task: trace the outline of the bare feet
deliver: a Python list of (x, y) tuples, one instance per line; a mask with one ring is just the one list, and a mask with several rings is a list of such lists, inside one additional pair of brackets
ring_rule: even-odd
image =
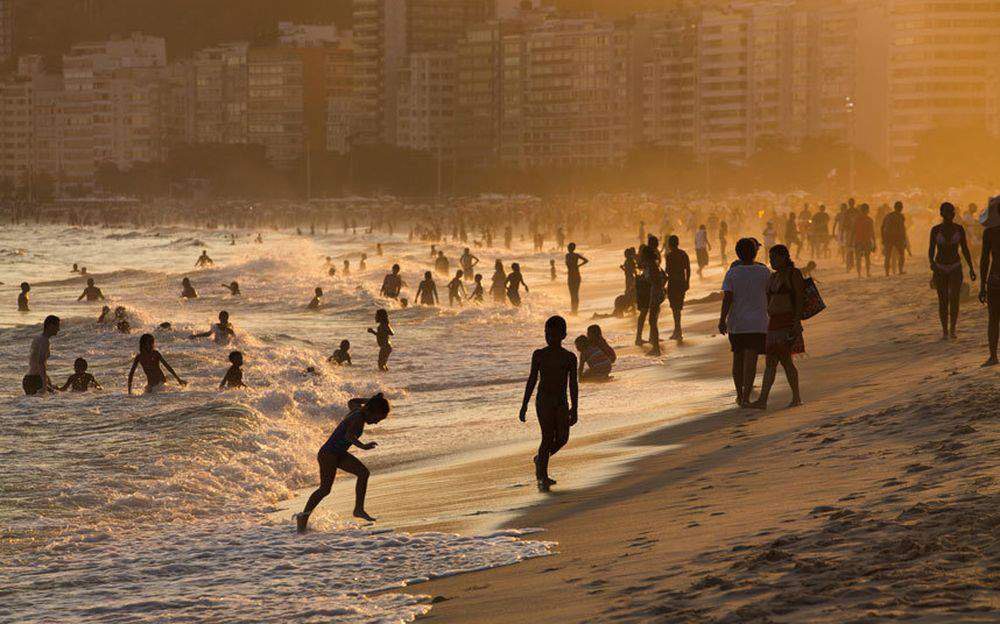
[(298, 533), (304, 533), (307, 531), (307, 527), (309, 518), (309, 514), (299, 513), (295, 515), (296, 525)]
[(353, 516), (367, 521), (372, 522), (376, 521), (376, 519), (368, 514), (365, 510), (361, 509), (354, 509)]
[(991, 367), (996, 365), (999, 363), (997, 357), (993, 356), (990, 357), (990, 358), (981, 365), (981, 367)]
[(767, 410), (767, 402), (761, 399), (756, 400), (756, 401), (746, 404), (745, 407), (750, 409), (763, 410)]
[(790, 403), (789, 402), (788, 408), (794, 408), (802, 405), (802, 403), (801, 399), (797, 398), (793, 398)]

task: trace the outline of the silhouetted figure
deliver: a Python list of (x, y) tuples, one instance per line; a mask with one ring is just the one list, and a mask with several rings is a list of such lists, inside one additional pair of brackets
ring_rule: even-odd
[(200, 268), (214, 265), (214, 261), (207, 255), (207, 250), (203, 250), (202, 254), (198, 258), (195, 265), (196, 268)]
[(520, 287), (523, 286), (526, 293), (530, 292), (528, 286), (524, 281), (519, 263), (514, 262), (511, 266), (511, 273), (507, 276), (506, 283), (506, 289), (507, 297), (511, 304), (516, 307), (521, 305)]
[(569, 243), (565, 257), (565, 261), (567, 269), (567, 274), (568, 284), (571, 302), (571, 308), (572, 314), (577, 314), (579, 307), (579, 296), (582, 279), (580, 271), (581, 267), (589, 263), (589, 260), (576, 252), (576, 243)]
[(767, 311), (769, 319), (765, 348), (766, 354), (766, 366), (759, 398), (748, 406), (757, 409), (766, 409), (769, 395), (775, 379), (778, 363), (783, 367), (792, 393), (792, 399), (789, 407), (795, 407), (801, 404), (798, 371), (793, 360), (793, 355), (804, 352), (803, 328), (801, 324), (803, 307), (805, 299), (805, 283), (801, 272), (795, 267), (787, 247), (783, 245), (777, 245), (768, 252), (773, 271), (767, 285)]
[(937, 292), (939, 304), (939, 316), (943, 334), (942, 339), (957, 338), (957, 325), (963, 280), (962, 256), (969, 266), (970, 280), (975, 282), (976, 276), (967, 242), (965, 229), (954, 221), (956, 213), (954, 205), (946, 201), (940, 208), (942, 222), (931, 229), (928, 254), (933, 274), (933, 282)]
[(187, 276), (182, 279), (182, 289), (181, 298), (188, 299), (195, 299), (199, 297), (191, 282)]
[(854, 219), (854, 232), (853, 236), (856, 271), (859, 279), (862, 275), (862, 262), (865, 269), (867, 278), (871, 276), (871, 255), (875, 249), (875, 229), (873, 219), (869, 216), (870, 208), (868, 204), (864, 203), (859, 206)]
[(229, 284), (222, 284), (222, 287), (228, 290), (231, 296), (240, 296), (241, 294), (240, 288), (238, 282), (234, 280)]
[(437, 289), (431, 272), (427, 271), (424, 275), (424, 280), (418, 285), (418, 289), (416, 294), (416, 298), (419, 303), (423, 305), (433, 306), (439, 303), (439, 299)]
[(334, 363), (340, 366), (352, 366), (353, 364), (350, 353), (351, 346), (350, 341), (345, 339), (341, 342), (339, 347), (328, 359), (328, 363)]
[(495, 270), (491, 280), (491, 294), (495, 303), (505, 303), (507, 298), (506, 291), (507, 274), (504, 269), (502, 261), (498, 259), (495, 263)]
[(481, 274), (475, 274), (474, 284), (472, 292), (468, 295), (468, 299), (480, 303), (484, 301), (484, 293), (485, 295), (484, 287), (482, 283), (483, 277)]
[(381, 295), (391, 299), (398, 299), (402, 288), (405, 284), (400, 275), (400, 265), (394, 264), (391, 269), (391, 272), (385, 276), (380, 292)]
[(337, 426), (319, 451), (317, 457), (320, 475), (320, 485), (310, 496), (303, 511), (296, 516), (297, 531), (306, 532), (310, 515), (316, 507), (330, 492), (338, 469), (357, 476), (353, 516), (369, 521), (375, 520), (364, 508), (367, 486), (370, 474), (368, 468), (348, 451), (353, 445), (364, 450), (375, 449), (377, 442), (365, 443), (359, 441), (366, 424), (375, 425), (386, 418), (390, 410), (389, 402), (379, 393), (369, 399), (353, 399), (348, 402), (349, 413)]
[[(521, 422), (525, 422), (529, 402), (537, 384), (536, 411), (541, 431), (541, 439), (538, 452), (534, 459), (536, 478), (540, 488), (544, 489), (556, 483), (548, 474), (549, 459), (568, 442), (571, 427), (577, 423), (578, 397), (577, 358), (561, 345), (567, 334), (566, 321), (561, 317), (555, 316), (548, 319), (545, 325), (545, 339), (548, 346), (533, 353), (530, 372), (519, 417)], [(567, 389), (570, 397), (567, 402)]]
[(322, 300), (324, 293), (321, 287), (316, 287), (314, 291), (314, 296), (311, 300), (307, 305), (307, 309), (312, 310), (317, 310), (321, 308), (322, 304)]
[(990, 200), (987, 209), (987, 215), (984, 227), (980, 265), (980, 274), (982, 279), (979, 295), (980, 302), (988, 305), (988, 330), (989, 358), (982, 366), (993, 366), (998, 364), (998, 340), (1000, 340), (1000, 198), (995, 197)]
[(721, 262), (722, 266), (726, 266), (728, 262), (727, 252), (728, 244), (728, 231), (729, 227), (727, 221), (724, 219), (720, 221), (718, 228), (718, 238), (719, 238)]
[(225, 374), (219, 385), (219, 389), (230, 389), (246, 387), (243, 380), (243, 374), (242, 367), (244, 363), (244, 358), (242, 352), (238, 351), (234, 351), (229, 354), (228, 359), (230, 363), (230, 367)]
[(732, 374), (737, 395), (737, 404), (743, 407), (750, 403), (750, 394), (755, 380), (758, 356), (766, 351), (766, 336), (768, 324), (767, 305), (767, 289), (771, 272), (763, 265), (755, 262), (759, 244), (755, 240), (744, 238), (736, 243), (737, 262), (728, 270), (723, 283), (724, 294), (719, 323), (719, 332), (724, 335), (728, 333), (733, 355)]
[(450, 272), (450, 263), (447, 257), (445, 256), (443, 251), (439, 251), (437, 257), (435, 261), (435, 270), (439, 273), (447, 276)]
[(50, 340), (59, 333), (61, 322), (59, 317), (50, 315), (44, 319), (42, 333), (33, 339), (30, 346), (28, 370), (22, 381), (22, 386), (26, 395), (36, 395), (43, 391), (48, 392), (53, 392), (54, 388), (47, 371), (47, 363), (50, 356)]
[(469, 248), (465, 248), (460, 258), (460, 265), (466, 280), (471, 280), (474, 274), (474, 267), (480, 263), (480, 259), (473, 254), (471, 252)]
[(88, 302), (95, 302), (101, 300), (106, 300), (100, 288), (96, 287), (95, 283), (93, 278), (88, 278), (87, 285), (76, 301), (82, 301), (85, 297)]
[(30, 284), (27, 282), (22, 282), (20, 286), (20, 292), (17, 299), (18, 312), (30, 312), (29, 299), (29, 295), (31, 288)]
[(881, 228), (881, 235), (883, 250), (885, 275), (888, 276), (895, 270), (901, 275), (905, 273), (905, 255), (909, 249), (909, 245), (902, 202), (898, 201), (894, 204), (893, 211), (887, 214), (883, 220)]
[(140, 364), (147, 378), (146, 392), (152, 392), (166, 384), (166, 378), (160, 367), (161, 363), (180, 385), (184, 386), (188, 383), (180, 378), (174, 370), (155, 347), (155, 337), (150, 334), (144, 334), (140, 337), (139, 346), (139, 352), (134, 359), (128, 375), (128, 393), (132, 395), (133, 377), (136, 369)]
[(74, 372), (59, 390), (64, 391), (71, 389), (75, 392), (85, 392), (92, 388), (97, 389), (103, 389), (92, 374), (88, 373), (87, 370), (89, 365), (86, 359), (82, 358), (77, 358), (74, 362)]
[(703, 269), (709, 265), (709, 252), (711, 247), (708, 232), (705, 225), (701, 225), (695, 235), (695, 248), (698, 267), (698, 271), (699, 279), (703, 277)]
[(679, 238), (672, 234), (668, 239), (668, 248), (665, 258), (665, 268), (667, 279), (667, 299), (673, 315), (674, 327), (670, 340), (683, 340), (681, 320), (686, 294), (690, 287), (691, 266), (688, 254), (679, 248)]
[(228, 345), (235, 336), (235, 330), (233, 326), (229, 321), (229, 313), (223, 310), (218, 313), (218, 322), (211, 325), (208, 331), (201, 333), (190, 334), (189, 339), (199, 339), (211, 336), (216, 345)]
[(458, 270), (455, 276), (448, 284), (449, 307), (454, 307), (456, 301), (460, 307), (463, 305), (463, 300), (466, 295), (466, 290), (463, 283), (463, 270)]
[(388, 371), (387, 362), (393, 350), (390, 342), (390, 338), (394, 333), (389, 324), (388, 312), (384, 309), (380, 309), (376, 311), (375, 318), (377, 325), (376, 329), (369, 328), (368, 332), (376, 336), (377, 343), (380, 349), (378, 356), (378, 369), (381, 371)]

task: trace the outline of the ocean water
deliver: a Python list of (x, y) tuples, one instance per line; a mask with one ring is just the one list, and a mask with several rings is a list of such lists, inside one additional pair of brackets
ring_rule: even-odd
[[(315, 452), (345, 412), (348, 398), (384, 391), (394, 406), (390, 418), (365, 433), (379, 448), (360, 455), (374, 472), (370, 488), (378, 488), (378, 473), (426, 461), (531, 440), (536, 432), (515, 420), (531, 351), (543, 344), (542, 325), (547, 316), (567, 306), (563, 283), (549, 283), (548, 262), (559, 254), (477, 248), (487, 285), (495, 257), (521, 262), (531, 291), (523, 307), (402, 308), (377, 296), (383, 276), (394, 261), (401, 264), (411, 300), (421, 274), (432, 267), (428, 244), (406, 242), (405, 236), (332, 234), (309, 236), (265, 230), (263, 245), (247, 230), (230, 246), (226, 232), (173, 227), (141, 231), (47, 225), (0, 228), (0, 529), (0, 620), (18, 621), (214, 621), (408, 621), (430, 606), (409, 596), (375, 592), (441, 575), (507, 564), (548, 553), (549, 544), (509, 533), (472, 536), (376, 531), (317, 508), (311, 534), (296, 536), (291, 524), (266, 519), (280, 502), (316, 483)], [(53, 341), (49, 375), (60, 385), (71, 372), (74, 358), (85, 357), (104, 391), (28, 398), (19, 391), (30, 343), (47, 313), (63, 317), (62, 331)], [(586, 406), (607, 416), (580, 423), (585, 433), (650, 419), (670, 387), (639, 405), (621, 401), (633, 391), (624, 382), (586, 389)], [(134, 397), (125, 394), (127, 372), (142, 332), (154, 333), (159, 350), (189, 385), (146, 395), (140, 369)], [(621, 282), (618, 250), (594, 249), (584, 285), (594, 309), (608, 309)], [(133, 329), (129, 336), (95, 322), (102, 304), (76, 302), (86, 279), (69, 271), (74, 262), (86, 267), (113, 307), (126, 306)], [(387, 306), (396, 336), (388, 374), (375, 372), (374, 311)], [(229, 310), (238, 335), (229, 347), (187, 338), (192, 331), (206, 331), (221, 309)], [(244, 351), (246, 391), (217, 391), (232, 349)], [(324, 362), (343, 338), (351, 339), (354, 368), (334, 368)], [(649, 357), (623, 353), (615, 375), (652, 365)], [(32, 312), (16, 312), (17, 283), (30, 281)], [(201, 298), (181, 300), (180, 281), (190, 276)], [(322, 310), (305, 308), (317, 285), (326, 291)], [(204, 248), (217, 264), (199, 271), (193, 263)], [(628, 331), (607, 331), (612, 344), (629, 344)], [(220, 284), (239, 280), (243, 295), (232, 298)], [(324, 257), (333, 257), (339, 275), (329, 277)], [(444, 244), (454, 266), (461, 248)], [(361, 253), (369, 254), (367, 270), (357, 270)], [(343, 259), (351, 260), (352, 275), (342, 276)], [(435, 277), (444, 300), (446, 279)], [(375, 242), (383, 243), (384, 256), (375, 256)], [(588, 322), (573, 321), (574, 333)], [(174, 329), (157, 329), (166, 320)]]

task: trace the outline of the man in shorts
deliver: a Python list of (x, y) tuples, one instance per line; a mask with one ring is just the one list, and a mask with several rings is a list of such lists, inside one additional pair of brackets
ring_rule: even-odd
[(742, 407), (750, 403), (750, 396), (756, 375), (758, 356), (765, 352), (768, 323), (767, 304), (767, 287), (771, 273), (767, 267), (755, 261), (758, 250), (758, 243), (752, 239), (743, 238), (736, 243), (738, 261), (731, 266), (724, 279), (723, 286), (724, 297), (719, 322), (719, 332), (724, 335), (728, 333), (733, 355), (732, 374), (737, 395), (737, 404)]
[(674, 318), (674, 329), (670, 339), (678, 341), (682, 340), (681, 316), (684, 305), (686, 293), (689, 289), (691, 270), (689, 255), (679, 248), (679, 238), (672, 234), (668, 239), (668, 249), (665, 259), (665, 265), (667, 277), (667, 298)]
[(60, 327), (60, 319), (56, 316), (47, 316), (44, 322), (42, 333), (32, 340), (29, 358), (29, 369), (23, 380), (23, 389), (26, 395), (35, 395), (44, 391), (49, 392), (54, 392), (54, 388), (47, 373), (47, 361), (50, 355), (50, 339), (59, 333)]

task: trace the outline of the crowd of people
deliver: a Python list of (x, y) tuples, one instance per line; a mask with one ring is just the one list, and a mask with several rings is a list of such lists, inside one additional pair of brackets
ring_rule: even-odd
[[(495, 238), (510, 250), (516, 236), (530, 237), (533, 250), (544, 253), (546, 237), (551, 234), (565, 265), (568, 314), (580, 313), (584, 269), (591, 261), (581, 254), (574, 235), (606, 245), (611, 223), (630, 217), (638, 224), (638, 244), (623, 251), (623, 291), (615, 297), (613, 313), (594, 317), (634, 317), (635, 345), (654, 357), (664, 354), (658, 322), (663, 304), (671, 308), (673, 327), (669, 340), (684, 340), (682, 316), (694, 273), (704, 281), (713, 250), (724, 271), (718, 332), (728, 336), (737, 406), (750, 409), (766, 409), (780, 365), (791, 391), (790, 408), (803, 404), (795, 356), (805, 351), (803, 322), (822, 309), (822, 300), (810, 276), (818, 260), (835, 259), (860, 278), (871, 276), (872, 255), (881, 249), (885, 275), (904, 274), (912, 230), (903, 201), (882, 204), (873, 214), (869, 203), (843, 202), (831, 217), (824, 205), (783, 212), (749, 203), (740, 207), (689, 206), (675, 211), (645, 207), (597, 210), (587, 205), (574, 214), (568, 201), (528, 215), (520, 232), (512, 226), (515, 209), (484, 211), (481, 215), (462, 210), (424, 214), (411, 225), (407, 240), (430, 245), (429, 265), (412, 298), (418, 305), (441, 305), (434, 273), (447, 278), (448, 306), (489, 303), (518, 306), (529, 289), (519, 263), (496, 259), (487, 290), (476, 249), (492, 247)], [(573, 342), (579, 357), (562, 346), (568, 332), (566, 319), (555, 315), (545, 323), (545, 347), (534, 352), (520, 414), (523, 422), (533, 394), (542, 438), (533, 461), (539, 488), (556, 484), (549, 474), (549, 460), (565, 445), (578, 418), (579, 381), (609, 381), (618, 355), (595, 324)], [(989, 357), (984, 365), (996, 365), (1000, 329), (1000, 200), (993, 200), (981, 218), (973, 205), (960, 223), (957, 207), (947, 201), (939, 205), (940, 222), (929, 229), (928, 258), (937, 295), (943, 339), (955, 339), (964, 286), (963, 259), (971, 282), (977, 279), (972, 253), (980, 251), (980, 301), (989, 306)], [(319, 451), (320, 484), (297, 519), (303, 531), (313, 510), (329, 492), (338, 469), (357, 475), (355, 516), (370, 520), (364, 504), (369, 471), (350, 451), (352, 447), (371, 450), (376, 444), (360, 442), (366, 424), (377, 424), (390, 413), (389, 402), (380, 394), (350, 402), (349, 412)], [(59, 388), (51, 381), (47, 367), (52, 338), (60, 332), (60, 318), (50, 315), (32, 344), (23, 389), (28, 395), (64, 390), (85, 391), (101, 387), (82, 358), (75, 361), (73, 375)], [(156, 348), (153, 334), (143, 334), (127, 377), (131, 394), (134, 374), (140, 365), (147, 379), (146, 391), (155, 391), (168, 381), (163, 369), (181, 386), (186, 383)], [(375, 311), (375, 327), (367, 329), (378, 345), (377, 370), (388, 371), (394, 333), (386, 307)], [(393, 264), (380, 285), (380, 296), (403, 307), (410, 305), (400, 264)], [(206, 332), (191, 334), (190, 339), (211, 338), (218, 345), (229, 345), (236, 332), (224, 310)], [(242, 352), (233, 350), (219, 389), (244, 387)], [(112, 313), (106, 305), (98, 322), (113, 322), (125, 334), (130, 330), (123, 308)], [(395, 231), (398, 221), (381, 212), (370, 215), (370, 230)], [(350, 341), (344, 339), (329, 360), (330, 364), (352, 366)], [(449, 239), (464, 245), (455, 270), (440, 245)], [(103, 302), (105, 295), (91, 277), (78, 300)], [(30, 284), (24, 283), (16, 305), (28, 311)], [(182, 279), (181, 297), (198, 297), (189, 277)], [(324, 292), (318, 286), (307, 309), (322, 309)], [(759, 394), (754, 398), (759, 357), (766, 359)], [(966, 229), (969, 213), (984, 226), (973, 236)], [(682, 235), (694, 245), (696, 267), (681, 245)], [(194, 264), (197, 269), (214, 265), (205, 249)], [(343, 231), (358, 230), (357, 220), (343, 219)], [(238, 282), (221, 285), (234, 296), (241, 294)], [(801, 269), (795, 265), (804, 252), (813, 259)], [(549, 258), (551, 280), (557, 280), (556, 258)], [(731, 245), (733, 233), (744, 234)], [(730, 247), (736, 256), (730, 265)]]

